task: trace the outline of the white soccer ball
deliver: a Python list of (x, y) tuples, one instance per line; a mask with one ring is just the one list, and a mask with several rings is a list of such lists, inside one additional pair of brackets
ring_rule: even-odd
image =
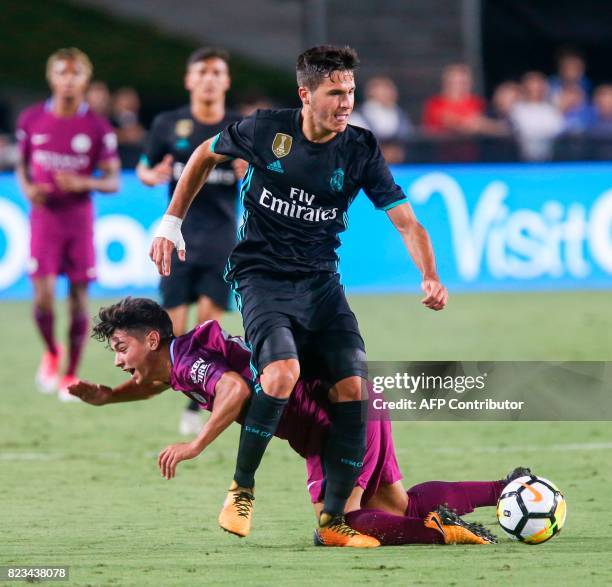
[(544, 478), (531, 475), (517, 478), (508, 484), (503, 490), (497, 505), (497, 516), (500, 526), (510, 538), (529, 544), (541, 544), (560, 532), (564, 525), (566, 517), (566, 504), (564, 496), (552, 482)]

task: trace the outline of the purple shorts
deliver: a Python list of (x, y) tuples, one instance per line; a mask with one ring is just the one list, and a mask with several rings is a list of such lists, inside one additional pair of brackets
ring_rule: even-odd
[[(362, 503), (366, 503), (377, 491), (381, 484), (392, 484), (402, 479), (394, 448), (392, 435), (391, 422), (387, 420), (370, 420), (367, 427), (366, 450), (362, 470), (356, 484), (364, 490), (364, 494), (362, 498)], [(307, 457), (307, 487), (310, 494), (312, 503), (323, 502), (323, 482), (324, 478), (321, 455)]]
[(96, 275), (93, 233), (93, 215), (91, 203), (87, 201), (73, 207), (55, 209), (44, 206), (32, 207), (31, 216), (30, 256), (29, 269), (30, 277), (37, 278), (52, 275), (60, 275), (65, 274), (72, 283), (86, 283), (95, 279)]

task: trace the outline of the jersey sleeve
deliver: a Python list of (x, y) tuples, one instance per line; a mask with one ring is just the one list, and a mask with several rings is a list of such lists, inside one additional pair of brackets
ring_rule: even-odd
[(144, 149), (140, 161), (145, 165), (151, 167), (160, 162), (164, 156), (170, 152), (167, 143), (167, 138), (166, 125), (162, 116), (157, 116), (154, 120), (146, 138)]
[(254, 151), (256, 119), (257, 113), (238, 121), (231, 124), (213, 138), (211, 149), (214, 153), (228, 156), (234, 158), (240, 158), (252, 164), (255, 157)]
[(98, 160), (97, 162), (99, 163), (119, 158), (117, 149), (118, 145), (117, 136), (110, 124), (106, 119), (101, 119), (100, 122), (101, 140), (101, 144), (99, 152)]
[(372, 136), (371, 155), (366, 164), (364, 171), (362, 188), (377, 209), (386, 211), (400, 204), (406, 203), (407, 199), (401, 188), (395, 182), (380, 149), (377, 141)]

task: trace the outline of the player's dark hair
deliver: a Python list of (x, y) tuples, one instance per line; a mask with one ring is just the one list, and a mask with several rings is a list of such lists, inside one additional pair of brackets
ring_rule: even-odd
[(307, 88), (313, 92), (319, 86), (325, 77), (329, 77), (335, 71), (353, 71), (359, 66), (359, 60), (356, 51), (349, 46), (340, 47), (331, 45), (320, 45), (311, 48), (301, 54), (298, 58), (296, 68), (297, 80), (298, 86)]
[(92, 331), (92, 337), (102, 342), (108, 342), (116, 330), (121, 330), (143, 332), (154, 330), (159, 331), (161, 342), (167, 342), (173, 338), (173, 329), (171, 320), (167, 312), (157, 303), (151, 299), (127, 297), (114, 304), (100, 309)]
[(217, 58), (223, 60), (229, 67), (230, 55), (226, 50), (215, 47), (202, 47), (195, 50), (189, 57), (186, 64), (187, 68), (196, 63), (210, 59)]

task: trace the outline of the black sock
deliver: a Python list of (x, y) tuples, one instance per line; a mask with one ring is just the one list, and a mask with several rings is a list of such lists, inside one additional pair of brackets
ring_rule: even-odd
[(362, 468), (366, 445), (367, 401), (350, 401), (332, 404), (331, 411), (331, 419), (332, 423), (323, 453), (323, 459), (326, 480), (323, 511), (332, 515), (343, 514), (346, 502), (352, 491)]
[(281, 399), (270, 396), (260, 389), (258, 393), (253, 395), (242, 427), (234, 479), (240, 487), (254, 488), (254, 475), (260, 463), (267, 446), (277, 428), (287, 402), (288, 398)]
[(188, 404), (186, 409), (190, 411), (196, 412), (200, 412), (200, 407), (198, 403), (194, 400), (190, 400)]

